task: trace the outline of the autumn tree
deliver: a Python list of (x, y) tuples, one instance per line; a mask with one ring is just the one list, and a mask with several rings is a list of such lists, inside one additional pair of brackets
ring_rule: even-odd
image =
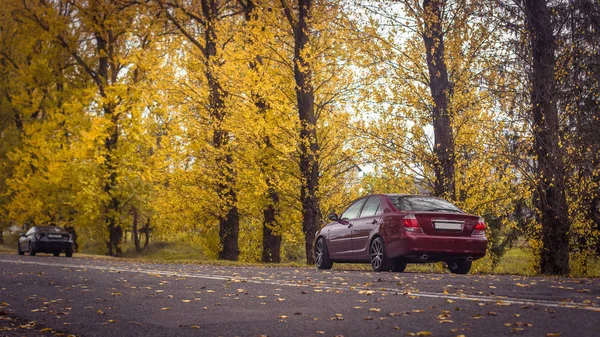
[[(138, 51), (143, 50), (149, 45), (149, 33), (140, 33), (149, 27), (145, 14), (139, 11), (143, 8), (133, 1), (64, 1), (52, 3), (42, 2), (38, 3), (24, 2), (18, 10), (19, 20), (42, 32), (51, 44), (59, 48), (65, 55), (61, 58), (69, 61), (68, 66), (76, 68), (78, 74), (85, 74), (85, 78), (88, 82), (86, 92), (88, 101), (78, 108), (83, 112), (87, 112), (91, 122), (92, 136), (83, 143), (97, 153), (90, 159), (100, 162), (99, 170), (88, 176), (90, 184), (96, 178), (103, 192), (98, 195), (102, 205), (103, 221), (108, 233), (107, 246), (108, 254), (118, 256), (122, 254), (123, 215), (129, 199), (127, 194), (141, 192), (128, 190), (123, 182), (127, 180), (127, 173), (140, 172), (125, 164), (136, 155), (128, 151), (128, 146), (135, 147), (134, 134), (129, 126), (132, 119), (139, 118), (143, 107), (137, 89), (144, 74), (136, 63), (140, 56)], [(101, 138), (102, 148), (95, 148), (93, 144), (98, 144)], [(119, 143), (119, 139), (125, 139), (124, 144)]]
[(218, 73), (223, 61), (223, 49), (226, 45), (226, 37), (222, 36), (226, 18), (232, 14), (234, 2), (211, 0), (203, 0), (196, 7), (181, 1), (158, 1), (158, 4), (169, 21), (192, 46), (191, 54), (202, 64), (201, 69), (191, 70), (201, 72), (208, 89), (208, 94), (205, 102), (197, 102), (197, 109), (206, 109), (211, 138), (209, 141), (215, 161), (211, 164), (215, 169), (215, 175), (211, 185), (217, 195), (219, 208), (216, 213), (219, 223), (219, 237), (222, 248), (219, 253), (220, 259), (237, 260), (239, 255), (238, 239), (239, 235), (239, 211), (237, 205), (236, 176), (234, 166), (231, 142), (232, 133), (227, 127), (227, 117), (229, 113), (226, 103), (229, 93), (222, 83)]
[(556, 61), (555, 57), (556, 45), (552, 20), (551, 10), (545, 0), (525, 0), (524, 7), (529, 41), (531, 50), (532, 64), (531, 81), (532, 85), (531, 96), (531, 107), (533, 124), (534, 146), (539, 173), (536, 189), (536, 206), (538, 210), (542, 229), (541, 272), (547, 274), (569, 274), (569, 214), (565, 186), (565, 171), (563, 150), (560, 144), (558, 111), (556, 104), (555, 71)]
[(553, 20), (561, 29), (556, 30), (556, 94), (565, 160), (567, 199), (569, 203), (569, 215), (571, 223), (570, 233), (573, 268), (581, 268), (579, 272), (584, 272), (589, 255), (600, 252), (599, 236), (600, 229), (600, 158), (598, 148), (600, 141), (600, 101), (597, 94), (600, 90), (600, 64), (597, 57), (600, 49), (596, 42), (600, 36), (600, 6), (597, 2), (583, 0), (559, 3), (555, 6), (553, 12)]
[(313, 0), (298, 0), (297, 5), (282, 0), (283, 10), (292, 30), (294, 39), (294, 76), (296, 84), (295, 94), (296, 94), (298, 114), (300, 122), (300, 131), (299, 136), (301, 184), (300, 191), (300, 201), (302, 205), (302, 230), (305, 237), (306, 259), (309, 264), (314, 262), (312, 246), (315, 233), (319, 227), (320, 221), (320, 210), (317, 196), (319, 185), (319, 145), (317, 137), (317, 121), (314, 108), (314, 96), (313, 71), (309, 56), (310, 55), (311, 21), (313, 6)]

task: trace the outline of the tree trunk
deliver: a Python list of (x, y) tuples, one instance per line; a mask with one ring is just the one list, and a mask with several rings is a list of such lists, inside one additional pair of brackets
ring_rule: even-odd
[(569, 228), (568, 207), (565, 191), (565, 171), (559, 135), (559, 122), (555, 96), (555, 42), (551, 17), (551, 12), (545, 0), (525, 0), (525, 13), (531, 46), (533, 65), (531, 77), (532, 85), (531, 101), (532, 105), (533, 121), (534, 149), (537, 159), (538, 168), (537, 193), (536, 206), (538, 210), (542, 227), (541, 271), (545, 274), (564, 275), (569, 274), (569, 241), (568, 234)]
[(301, 176), (301, 188), (300, 199), (302, 206), (302, 228), (305, 238), (306, 260), (308, 264), (314, 264), (313, 249), (313, 242), (320, 223), (320, 213), (317, 192), (319, 185), (319, 169), (318, 158), (319, 146), (317, 136), (317, 121), (314, 108), (314, 89), (312, 81), (312, 65), (306, 58), (305, 53), (309, 47), (310, 39), (309, 33), (311, 29), (309, 26), (311, 18), (312, 0), (298, 0), (298, 17), (296, 22), (290, 14), (290, 7), (286, 8), (286, 13), (294, 31), (294, 72), (296, 85), (295, 90), (297, 98), (298, 110), (300, 123), (299, 164)]
[(2, 228), (0, 228), (0, 244), (4, 244), (3, 231), (5, 230)]
[(435, 196), (446, 197), (452, 200), (456, 200), (455, 183), (455, 154), (453, 134), (449, 109), (449, 98), (452, 92), (452, 86), (448, 78), (448, 74), (444, 56), (444, 34), (442, 24), (442, 12), (443, 0), (423, 0), (425, 31), (422, 37), (426, 48), (426, 57), (429, 75), (429, 84), (434, 104), (432, 115), (434, 134), (434, 152), (435, 156), (434, 171), (436, 179), (434, 186)]
[[(121, 256), (122, 229), (119, 222), (120, 201), (113, 192), (117, 185), (117, 163), (114, 155), (117, 145), (119, 136), (118, 117), (115, 113), (115, 106), (111, 103), (104, 103), (103, 108), (104, 112), (104, 116), (109, 122), (109, 133), (106, 138), (104, 143), (106, 151), (105, 158), (105, 171), (108, 177), (104, 184), (104, 192), (110, 197), (105, 212), (105, 221), (108, 231), (109, 236), (107, 244), (108, 252), (108, 256)], [(113, 46), (112, 35), (110, 31), (96, 31), (95, 36), (97, 52), (100, 56), (98, 60), (98, 65), (96, 73), (89, 74), (96, 83), (100, 94), (103, 98), (107, 98), (105, 88), (116, 80), (117, 72), (115, 64), (109, 59), (113, 54)]]
[(219, 61), (217, 57), (217, 41), (216, 22), (218, 18), (218, 4), (213, 0), (202, 0), (201, 4), (203, 16), (205, 20), (204, 33), (205, 46), (203, 50), (204, 54), (205, 75), (208, 81), (209, 99), (209, 112), (211, 116), (213, 125), (213, 144), (218, 156), (216, 164), (220, 171), (217, 175), (218, 182), (216, 187), (220, 202), (227, 211), (224, 215), (219, 216), (219, 234), (222, 247), (218, 258), (236, 261), (239, 255), (239, 247), (238, 243), (239, 233), (239, 212), (237, 206), (237, 194), (235, 190), (235, 174), (233, 166), (233, 158), (229, 148), (230, 135), (228, 131), (223, 128), (223, 122), (226, 116), (224, 100), (227, 94), (215, 74), (213, 68), (217, 67)]
[(133, 241), (135, 246), (136, 252), (140, 253), (142, 250), (140, 246), (140, 235), (138, 231), (139, 217), (139, 213), (136, 207), (133, 207), (132, 211), (133, 213), (132, 234)]
[[(266, 184), (268, 187), (268, 194), (269, 202), (263, 211), (264, 220), (263, 223), (263, 238), (262, 261), (269, 263), (279, 263), (281, 260), (280, 249), (281, 251), (281, 234), (272, 230), (278, 226), (276, 219), (276, 213), (279, 202), (279, 195), (275, 189), (272, 179), (270, 177), (271, 172), (264, 172), (270, 169), (269, 164), (270, 157), (273, 151), (273, 146), (268, 135), (263, 138), (263, 144), (265, 148), (260, 161), (262, 170), (266, 177)], [(254, 104), (258, 110), (259, 114), (264, 118), (271, 107), (261, 93), (254, 91), (251, 94)], [(255, 3), (251, 0), (239, 0), (245, 14), (245, 20), (249, 22), (258, 20)], [(252, 71), (257, 72), (258, 66), (263, 64), (262, 58), (258, 54), (249, 64)], [(265, 31), (264, 26), (261, 31)], [(250, 44), (255, 41), (249, 41)]]
[[(264, 218), (263, 227), (263, 242), (262, 261), (269, 263), (277, 263), (281, 262), (281, 254), (280, 256), (282, 238), (280, 233), (274, 233), (273, 228), (277, 227), (278, 225), (276, 221), (276, 206), (279, 202), (279, 197), (275, 190), (271, 187), (269, 187), (269, 194), (271, 202), (263, 211)], [(270, 183), (269, 179), (267, 179), (268, 186)]]
[(145, 236), (144, 247), (144, 249), (146, 249), (149, 243), (149, 235), (151, 222), (151, 218), (149, 216), (148, 218), (142, 231)]

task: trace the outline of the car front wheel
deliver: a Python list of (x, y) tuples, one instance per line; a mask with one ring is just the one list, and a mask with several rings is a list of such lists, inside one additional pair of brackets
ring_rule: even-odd
[(65, 253), (66, 257), (72, 257), (73, 253), (73, 249), (68, 249)]
[(18, 251), (18, 255), (24, 255), (24, 251), (21, 250), (20, 243), (18, 245), (18, 249), (17, 249)]
[(323, 238), (319, 238), (316, 243), (315, 248), (315, 253), (316, 265), (318, 269), (331, 269), (333, 262), (330, 260), (326, 244)]
[(472, 265), (472, 261), (464, 260), (449, 260), (451, 261), (447, 261), (449, 271), (452, 273), (457, 274), (466, 274), (469, 272)]
[(28, 251), (30, 256), (34, 256), (36, 255), (36, 251), (33, 248), (30, 242), (29, 244), (29, 249)]
[(384, 242), (381, 237), (376, 237), (372, 242), (370, 246), (370, 259), (373, 270), (377, 272), (384, 271), (389, 271), (391, 268), (389, 260), (388, 260)]

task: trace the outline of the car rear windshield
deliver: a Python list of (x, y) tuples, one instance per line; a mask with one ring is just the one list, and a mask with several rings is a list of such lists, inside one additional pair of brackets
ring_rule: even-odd
[(451, 203), (444, 200), (432, 197), (412, 196), (390, 196), (390, 199), (393, 203), (396, 208), (401, 211), (432, 212), (448, 212), (463, 213), (461, 210)]

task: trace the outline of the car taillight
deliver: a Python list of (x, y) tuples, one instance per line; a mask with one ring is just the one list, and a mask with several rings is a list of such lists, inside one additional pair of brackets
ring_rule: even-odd
[(402, 220), (402, 224), (403, 230), (414, 232), (422, 232), (422, 230), (416, 218), (413, 214), (412, 214), (405, 216)]
[(485, 230), (486, 226), (483, 218), (479, 218), (479, 219), (473, 230), (472, 235), (485, 235)]

